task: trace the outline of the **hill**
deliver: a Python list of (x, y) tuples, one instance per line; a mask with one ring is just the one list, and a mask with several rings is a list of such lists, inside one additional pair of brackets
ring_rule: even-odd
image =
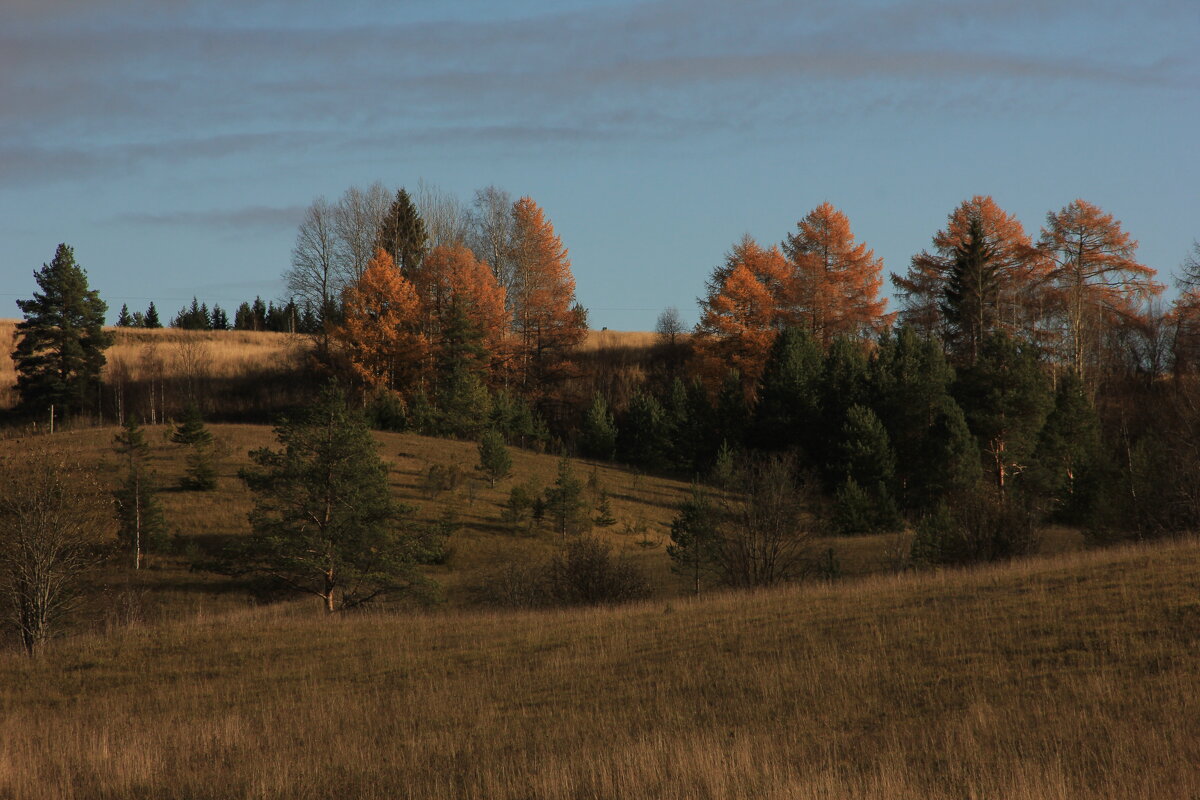
[(16, 798), (525, 798), (1047, 798), (1196, 797), (1200, 792), (1200, 677), (1194, 658), (1200, 634), (1200, 545), (1190, 541), (1063, 556), (965, 572), (905, 575), (596, 610), (508, 613), (468, 611), (323, 617), (300, 605), (241, 611), (64, 640), (38, 661), (0, 655), (0, 796)]

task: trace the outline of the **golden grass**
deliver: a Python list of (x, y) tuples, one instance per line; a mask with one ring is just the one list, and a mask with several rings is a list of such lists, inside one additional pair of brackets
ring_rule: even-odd
[[(213, 379), (237, 378), (242, 376), (272, 374), (294, 370), (308, 347), (307, 337), (279, 333), (243, 331), (188, 331), (170, 328), (152, 329), (108, 328), (115, 336), (114, 344), (105, 352), (106, 362), (102, 379), (111, 384), (120, 381), (179, 380), (187, 377)], [(16, 373), (11, 358), (17, 320), (0, 320), (0, 409), (11, 408), (18, 401), (15, 393)]]
[[(577, 349), (582, 352), (587, 352), (605, 349), (619, 348), (642, 349), (654, 346), (658, 341), (658, 336), (654, 332), (620, 331), (604, 329), (605, 330), (589, 330), (587, 336)], [(683, 340), (687, 338), (687, 334), (681, 334), (678, 339)]]
[(305, 605), (246, 611), (65, 641), (36, 661), (0, 655), (0, 796), (14, 798), (490, 798), (1006, 798), (1017, 799), (1200, 797), (1200, 672), (1194, 666), (1200, 619), (1200, 546), (1185, 543), (1053, 557), (995, 568), (893, 577), (608, 609), (534, 613), (452, 612), (322, 618)]

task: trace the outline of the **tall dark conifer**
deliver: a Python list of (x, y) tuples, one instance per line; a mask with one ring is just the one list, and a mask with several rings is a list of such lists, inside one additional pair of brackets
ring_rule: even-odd
[(17, 327), (17, 345), (12, 355), (18, 375), (17, 388), (23, 406), (27, 411), (39, 413), (53, 404), (61, 414), (78, 413), (94, 402), (105, 358), (103, 352), (113, 341), (112, 334), (103, 330), (107, 307), (96, 291), (88, 288), (86, 272), (75, 262), (72, 247), (60, 243), (52, 262), (33, 274), (42, 292), (35, 292), (32, 299), (16, 301), (25, 318)]
[(995, 325), (1000, 290), (999, 271), (996, 248), (988, 241), (980, 217), (976, 214), (971, 217), (967, 234), (956, 246), (953, 265), (939, 306), (946, 321), (947, 348), (956, 356), (956, 363), (974, 364), (978, 358), (985, 338)]
[(375, 247), (385, 250), (392, 258), (394, 264), (402, 273), (411, 278), (413, 271), (419, 267), (428, 249), (428, 236), (425, 224), (410, 196), (404, 188), (397, 190), (396, 196), (383, 219), (378, 232)]

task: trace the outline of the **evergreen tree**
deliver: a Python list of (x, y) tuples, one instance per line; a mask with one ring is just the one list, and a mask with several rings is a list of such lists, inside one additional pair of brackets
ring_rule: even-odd
[(52, 262), (33, 275), (40, 289), (31, 299), (16, 301), (25, 319), (16, 325), (17, 344), (12, 356), (17, 374), (17, 390), (25, 411), (40, 413), (52, 404), (61, 415), (81, 412), (95, 397), (105, 359), (103, 351), (112, 344), (113, 335), (103, 330), (107, 307), (95, 291), (88, 288), (86, 272), (76, 264), (72, 248), (65, 244), (59, 244)]
[(599, 494), (596, 506), (596, 515), (593, 519), (593, 524), (598, 527), (605, 528), (610, 527), (615, 524), (617, 520), (613, 515), (610, 498), (607, 491), (601, 488)]
[(320, 597), (327, 612), (361, 605), (382, 595), (413, 589), (423, 582), (414, 569), (441, 545), (409, 530), (404, 522), (412, 510), (392, 500), (387, 465), (379, 458), (377, 447), (361, 415), (351, 411), (341, 390), (331, 384), (322, 390), (315, 403), (293, 419), (285, 420), (274, 430), (281, 449), (260, 448), (249, 455), (257, 468), (241, 470), (241, 477), (256, 496), (250, 519), (252, 533), (230, 552), (221, 570), (232, 574), (257, 573), (273, 579), (283, 588)]
[(133, 319), (129, 312), (127, 304), (123, 303), (116, 322), (116, 327), (131, 327), (133, 323)]
[(592, 403), (583, 418), (580, 433), (580, 449), (585, 456), (598, 459), (611, 460), (615, 457), (618, 433), (615, 421), (603, 396), (598, 392), (594, 395)]
[(133, 552), (135, 569), (140, 569), (145, 551), (161, 544), (166, 534), (161, 505), (155, 494), (154, 477), (148, 466), (150, 449), (143, 430), (132, 415), (126, 419), (121, 432), (114, 437), (114, 448), (125, 463), (126, 476), (122, 487), (114, 492), (118, 525), (118, 535)]
[(474, 438), (486, 427), (491, 408), (491, 399), (487, 389), (479, 375), (463, 366), (442, 380), (437, 390), (438, 427), (442, 435)]
[(658, 400), (648, 392), (638, 391), (634, 396), (627, 411), (623, 416), (617, 440), (619, 456), (627, 463), (650, 470), (662, 469), (667, 464), (670, 449), (669, 430), (664, 410)]
[(254, 313), (249, 303), (243, 301), (235, 311), (234, 322), (233, 324), (234, 330), (245, 331), (256, 330)]
[(957, 355), (957, 363), (974, 364), (979, 356), (984, 340), (996, 323), (995, 315), (1000, 291), (1000, 266), (995, 245), (987, 240), (980, 214), (973, 214), (970, 219), (967, 234), (955, 247), (954, 259), (939, 306), (945, 321), (945, 332), (948, 350)]
[(155, 304), (151, 301), (145, 313), (144, 323), (144, 327), (148, 329), (158, 329), (163, 327), (158, 314)]
[(478, 445), (479, 461), (477, 468), (483, 472), (489, 479), (489, 484), (493, 489), (497, 480), (505, 478), (510, 474), (512, 466), (512, 459), (505, 445), (503, 437), (499, 432), (493, 429), (488, 429), (483, 435)]
[(186, 460), (185, 474), (179, 485), (184, 489), (200, 491), (210, 491), (216, 488), (217, 475), (215, 442), (211, 433), (205, 426), (199, 410), (195, 403), (188, 403), (184, 417), (170, 436), (172, 442), (190, 447)]
[(413, 272), (418, 269), (428, 249), (428, 237), (425, 224), (410, 196), (404, 188), (400, 188), (383, 219), (377, 234), (375, 249), (382, 249), (390, 255), (395, 268), (411, 280)]
[(779, 333), (769, 352), (759, 385), (754, 416), (752, 437), (754, 446), (762, 450), (777, 451), (801, 448), (808, 454), (819, 425), (819, 397), (823, 359), (821, 347), (809, 332), (790, 326)]
[(545, 493), (545, 506), (553, 521), (557, 531), (564, 537), (569, 533), (576, 534), (586, 532), (592, 525), (584, 495), (584, 484), (573, 474), (570, 459), (565, 456), (559, 460), (557, 480)]
[(1098, 417), (1080, 379), (1072, 372), (1060, 378), (1053, 406), (1038, 437), (1030, 478), (1035, 490), (1049, 501), (1053, 515), (1063, 522), (1083, 522), (1087, 511), (1093, 504), (1102, 466)]
[(751, 408), (746, 396), (742, 378), (736, 370), (731, 370), (727, 375), (716, 400), (711, 418), (713, 441), (724, 442), (737, 450), (746, 445), (748, 429), (752, 420)]
[(671, 524), (671, 543), (667, 547), (667, 552), (672, 562), (672, 571), (686, 577), (692, 582), (695, 594), (699, 595), (703, 578), (709, 573), (717, 570), (721, 542), (720, 525), (720, 511), (699, 485), (694, 483), (689, 497), (679, 508), (679, 512)]
[(252, 330), (261, 331), (266, 330), (268, 307), (257, 295), (251, 307), (252, 321)]
[(227, 313), (215, 302), (211, 312), (211, 328), (214, 330), (224, 331), (229, 329), (230, 325)]
[(144, 328), (148, 327), (146, 323), (146, 314), (141, 311), (137, 311), (132, 314), (130, 327), (139, 328)]
[(900, 522), (894, 500), (895, 456), (891, 448), (885, 428), (871, 409), (855, 405), (849, 410), (842, 434), (836, 467), (830, 470), (839, 488), (835, 500), (835, 523), (842, 533), (867, 533), (896, 528)]
[(849, 410), (856, 405), (869, 407), (871, 402), (869, 393), (868, 360), (865, 347), (859, 342), (841, 337), (834, 339), (826, 353), (822, 369), (819, 398), (820, 422), (815, 425), (817, 429), (811, 439), (809, 459), (823, 468), (836, 462), (841, 433), (846, 423)]
[(988, 337), (979, 349), (975, 363), (959, 370), (954, 388), (954, 394), (980, 447), (986, 466), (998, 490), (1005, 490), (1012, 475), (1021, 473), (1029, 464), (1042, 426), (1053, 402), (1048, 382), (1035, 350), (1020, 345), (1002, 331)]

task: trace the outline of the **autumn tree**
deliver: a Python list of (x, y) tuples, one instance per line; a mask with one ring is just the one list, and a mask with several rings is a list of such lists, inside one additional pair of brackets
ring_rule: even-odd
[(706, 297), (700, 300), (701, 317), (695, 331), (694, 344), (701, 372), (710, 386), (718, 386), (730, 369), (737, 370), (743, 382), (743, 388), (749, 391), (760, 377), (781, 320), (780, 311), (789, 281), (789, 264), (776, 246), (766, 250), (747, 234), (726, 256), (724, 263), (714, 270), (706, 285)]
[(336, 261), (339, 280), (342, 288), (360, 279), (376, 251), (376, 243), (383, 221), (391, 202), (391, 195), (381, 182), (376, 182), (365, 188), (351, 187), (346, 190), (333, 208), (333, 227), (336, 240)]
[(443, 372), (452, 371), (454, 365), (463, 365), (477, 373), (487, 372), (492, 359), (501, 359), (509, 326), (509, 316), (506, 309), (505, 292), (486, 263), (479, 260), (467, 246), (459, 244), (435, 247), (426, 257), (420, 267), (411, 272), (413, 284), (421, 304), (423, 332), (431, 344), (433, 356)]
[[(1048, 311), (1049, 297), (1046, 292), (1047, 263), (1033, 247), (1019, 220), (1001, 209), (990, 196), (977, 195), (963, 202), (948, 215), (946, 227), (934, 235), (932, 252), (924, 251), (913, 257), (906, 275), (891, 275), (901, 307), (900, 321), (923, 335), (945, 338), (947, 323), (944, 308), (947, 304), (947, 290), (962, 292), (972, 281), (960, 265), (959, 289), (950, 288), (960, 257), (960, 249), (970, 242), (977, 250), (974, 256), (986, 251), (987, 285), (978, 295), (979, 305), (971, 310), (972, 295), (968, 294), (958, 301), (951, 299), (949, 305), (962, 313), (964, 319), (982, 320), (982, 330), (969, 329), (969, 335), (979, 342), (997, 327), (1016, 337), (1036, 340), (1041, 337), (1041, 326)], [(973, 222), (978, 226), (977, 236), (971, 234)]]
[(470, 244), (478, 259), (489, 264), (499, 285), (505, 288), (510, 308), (514, 297), (513, 293), (514, 217), (512, 213), (514, 201), (508, 192), (494, 186), (489, 186), (476, 191), (472, 205), (472, 229)]
[(797, 231), (787, 236), (782, 248), (793, 269), (792, 281), (786, 292), (788, 322), (803, 326), (826, 348), (836, 336), (866, 337), (876, 333), (891, 321), (884, 313), (888, 301), (878, 296), (882, 281), (882, 261), (863, 243), (856, 243), (847, 216), (826, 201), (797, 223)]
[(541, 208), (530, 197), (523, 197), (513, 205), (512, 270), (512, 311), (515, 336), (515, 362), (521, 383), (529, 390), (540, 389), (545, 383), (562, 377), (566, 350), (582, 341), (586, 333), (586, 313), (575, 300), (575, 281), (571, 272), (568, 252)]
[(1057, 212), (1049, 213), (1038, 243), (1038, 249), (1051, 263), (1049, 278), (1060, 298), (1067, 361), (1078, 376), (1084, 379), (1089, 361), (1094, 361), (1103, 331), (1138, 319), (1142, 302), (1163, 292), (1163, 286), (1154, 280), (1155, 270), (1134, 260), (1137, 244), (1112, 216), (1084, 200), (1076, 200)]
[(411, 283), (395, 268), (391, 255), (379, 249), (359, 280), (349, 287), (343, 295), (344, 319), (335, 332), (335, 337), (346, 349), (350, 363), (357, 376), (371, 386), (397, 390), (409, 388), (419, 376), (428, 348), (428, 341), (420, 329), (421, 312), (419, 298)]
[(411, 197), (405, 189), (401, 188), (397, 192), (388, 210), (381, 221), (375, 243), (376, 248), (386, 251), (391, 258), (396, 268), (406, 277), (410, 277), (412, 271), (418, 268), (428, 249), (428, 236), (425, 225)]
[(12, 358), (17, 375), (16, 387), (24, 410), (40, 412), (52, 406), (63, 416), (81, 412), (96, 395), (105, 359), (104, 350), (112, 344), (113, 335), (103, 330), (107, 307), (96, 291), (88, 288), (87, 274), (75, 261), (73, 249), (65, 244), (59, 244), (52, 261), (33, 275), (40, 289), (30, 300), (18, 300), (17, 304), (25, 318), (16, 325), (16, 346)]

